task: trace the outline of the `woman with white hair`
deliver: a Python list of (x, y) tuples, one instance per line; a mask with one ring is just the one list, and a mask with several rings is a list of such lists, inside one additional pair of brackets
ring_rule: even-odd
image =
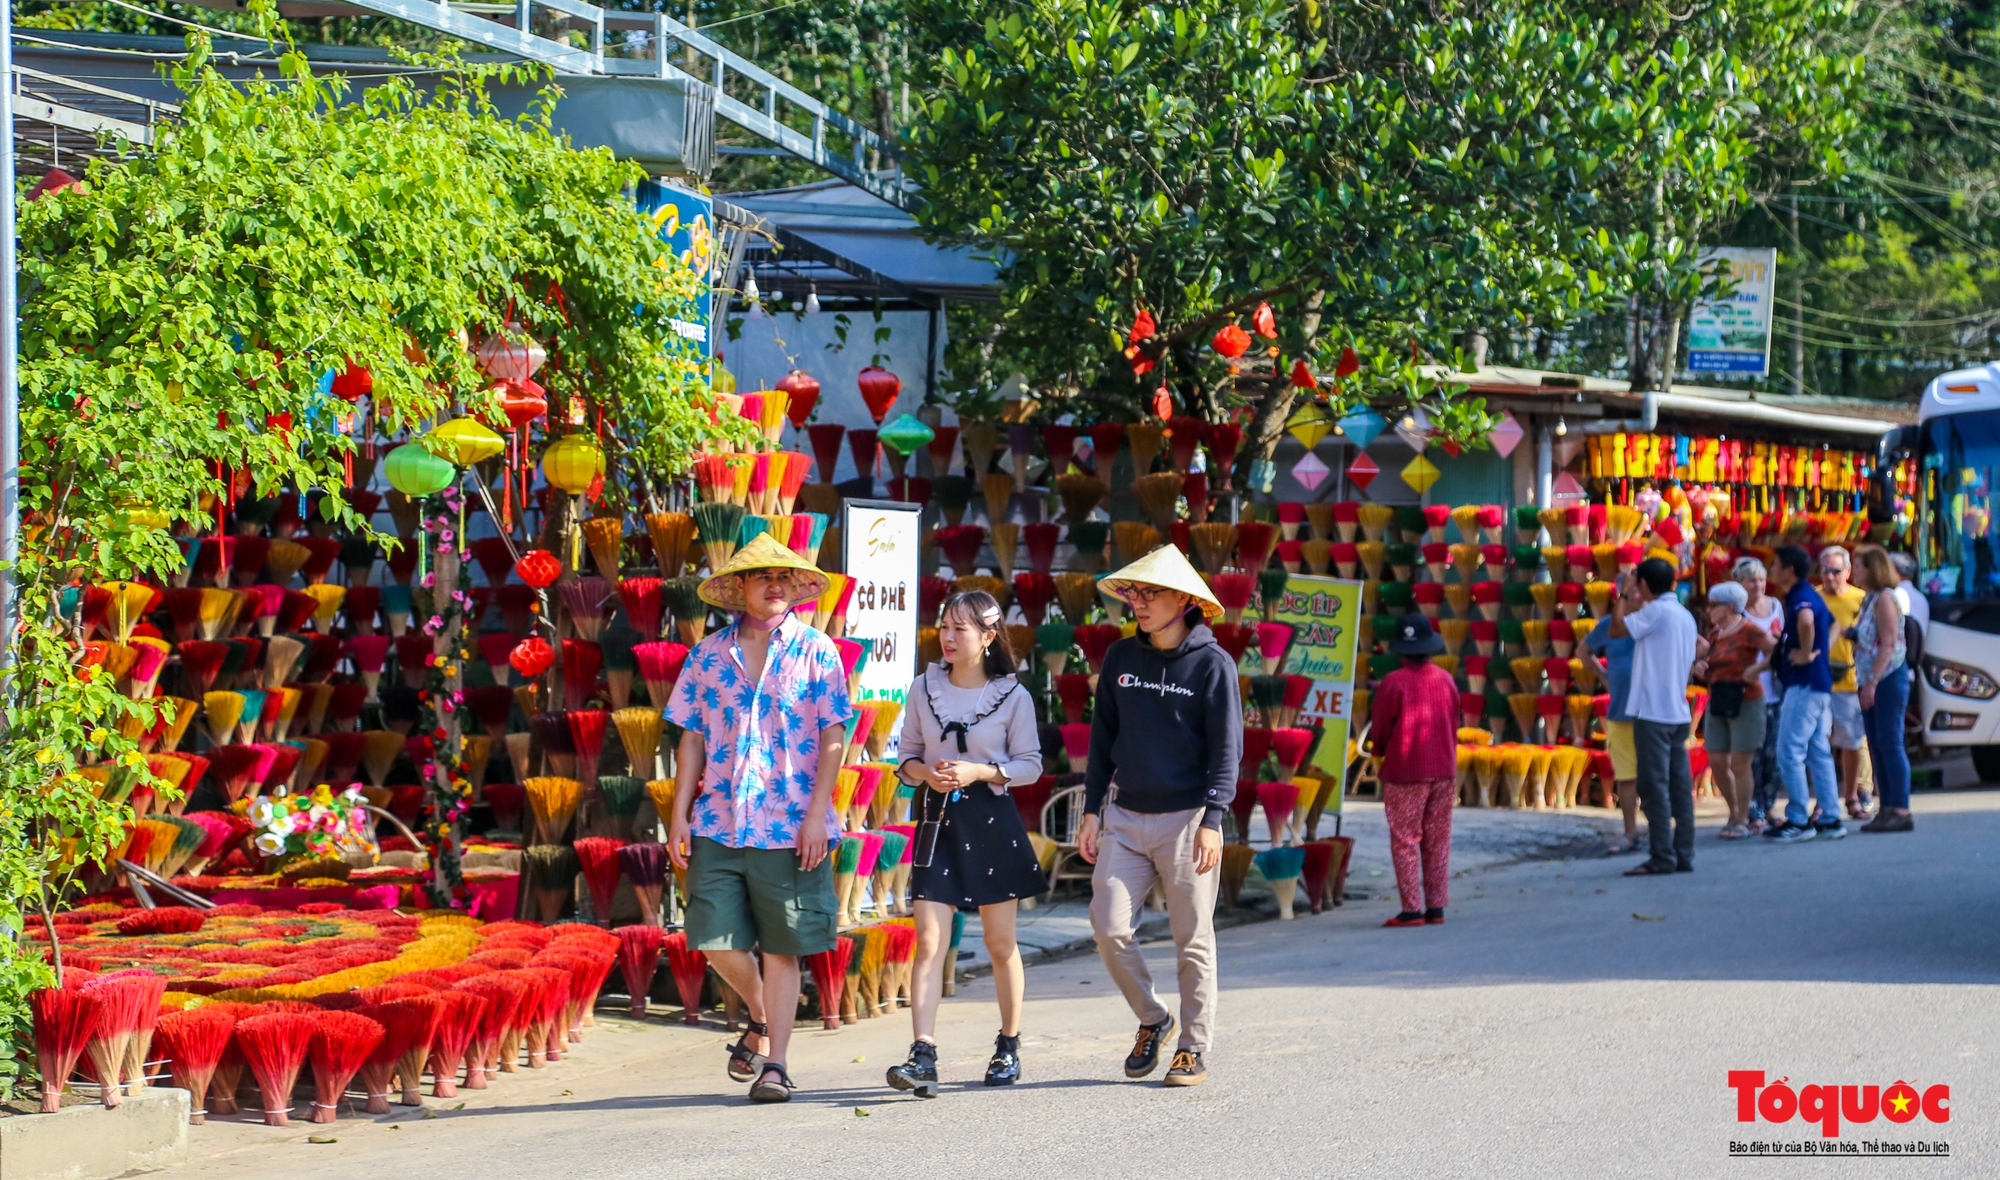
[(1748, 595), (1744, 586), (1731, 580), (1710, 587), (1706, 601), (1711, 632), (1698, 643), (1693, 675), (1708, 681), (1709, 702), (1703, 731), (1711, 772), (1730, 809), (1730, 818), (1718, 837), (1731, 840), (1747, 837), (1753, 756), (1763, 747), (1767, 722), (1758, 675), (1777, 642), (1768, 631), (1752, 623), (1745, 615)]
[[(1775, 745), (1778, 728), (1779, 691), (1767, 662), (1758, 675), (1759, 692), (1766, 718), (1765, 739), (1753, 758), (1753, 782), (1746, 825), (1746, 834), (1759, 834), (1775, 801), (1780, 783), (1776, 761)], [(1732, 568), (1731, 579), (1745, 589), (1747, 599), (1743, 614), (1749, 622), (1770, 634), (1774, 643), (1782, 636), (1785, 621), (1782, 602), (1765, 593), (1768, 571), (1758, 558), (1746, 556), (1739, 559)]]

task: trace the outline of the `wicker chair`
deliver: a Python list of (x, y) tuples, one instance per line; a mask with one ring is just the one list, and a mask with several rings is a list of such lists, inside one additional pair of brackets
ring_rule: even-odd
[(1048, 875), (1051, 889), (1044, 900), (1052, 900), (1057, 886), (1062, 880), (1089, 880), (1094, 868), (1081, 857), (1076, 840), (1084, 815), (1085, 786), (1077, 785), (1057, 791), (1043, 807), (1040, 826), (1043, 835), (1056, 842), (1057, 851)]

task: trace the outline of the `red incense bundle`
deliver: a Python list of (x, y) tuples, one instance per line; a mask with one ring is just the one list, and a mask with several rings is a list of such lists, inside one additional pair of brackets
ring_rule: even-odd
[(373, 585), (352, 585), (348, 589), (342, 604), (350, 627), (359, 634), (371, 634), (376, 630), (382, 598), (381, 588)]
[(842, 1026), (840, 1016), (842, 996), (854, 943), (849, 939), (837, 938), (831, 950), (816, 953), (805, 958), (805, 965), (811, 974), (818, 995), (823, 1024), (826, 1029), (837, 1029)]
[(1271, 750), (1273, 730), (1267, 726), (1245, 726), (1243, 733), (1243, 750), (1239, 766), (1241, 777), (1254, 780), (1260, 773), (1264, 762)]
[(1337, 845), (1331, 840), (1309, 842), (1302, 846), (1305, 854), (1301, 875), (1308, 897), (1311, 912), (1315, 914), (1321, 913), (1325, 904), (1325, 895)]
[(576, 777), (586, 784), (595, 783), (604, 738), (610, 715), (606, 710), (572, 710), (563, 715), (574, 747), (576, 762)]
[(1075, 640), (1086, 656), (1093, 678), (1101, 673), (1104, 660), (1110, 646), (1122, 637), (1122, 630), (1114, 623), (1093, 623), (1079, 626), (1075, 629)]
[(1267, 565), (1278, 539), (1278, 531), (1274, 525), (1260, 521), (1241, 521), (1235, 525), (1237, 558), (1240, 568), (1255, 573)]
[(257, 1079), (264, 1103), (264, 1120), (268, 1126), (289, 1127), (290, 1097), (298, 1075), (307, 1058), (318, 1022), (315, 1017), (296, 1013), (274, 1012), (249, 1018), (236, 1023), (235, 1034), (249, 1068)]
[(1238, 782), (1235, 793), (1228, 806), (1234, 822), (1236, 843), (1246, 845), (1250, 843), (1249, 833), (1251, 817), (1257, 804), (1257, 783), (1244, 778)]
[(1271, 732), (1271, 751), (1278, 764), (1282, 777), (1288, 780), (1296, 775), (1314, 736), (1311, 730), (1297, 727), (1274, 728)]
[(230, 652), (227, 642), (188, 639), (179, 643), (176, 650), (198, 697), (205, 694), (213, 687), (215, 680)]
[(467, 547), (485, 575), (488, 585), (496, 587), (505, 583), (514, 569), (515, 557), (506, 539), (497, 536), (471, 541)]
[(1222, 623), (1214, 626), (1212, 630), (1217, 642), (1231, 657), (1232, 662), (1240, 664), (1254, 634), (1250, 628), (1238, 623)]
[(1065, 673), (1055, 677), (1055, 688), (1064, 711), (1066, 721), (1072, 724), (1083, 724), (1086, 706), (1091, 694), (1090, 675), (1082, 673)]
[[(615, 895), (621, 872), (618, 854), (626, 841), (612, 837), (585, 837), (574, 841), (574, 847), (592, 900), (597, 921), (608, 927)], [(578, 714), (571, 714), (572, 721)]]
[(285, 590), (275, 618), (274, 629), (278, 632), (288, 634), (299, 632), (318, 609), (318, 599), (298, 591)]
[[(482, 1014), (473, 1045), (468, 1048), (465, 1086), (469, 1089), (486, 1089), (490, 1074), (497, 1071), (516, 1072), (520, 1037), (519, 1010), (528, 988), (528, 982), (519, 978), (510, 970), (501, 970), (460, 982), (452, 989), (480, 996), (488, 1002)], [(503, 1059), (501, 1044), (511, 1036), (510, 1051)], [(520, 952), (524, 962), (527, 952)]]
[(634, 645), (633, 652), (651, 702), (657, 708), (664, 709), (669, 702), (673, 689), (690, 650), (686, 645), (669, 641), (657, 641)]
[(307, 585), (323, 583), (341, 552), (341, 541), (330, 537), (309, 537), (293, 538), (296, 543), (304, 545), (311, 553), (299, 571)]
[(1271, 847), (1281, 847), (1292, 814), (1295, 809), (1300, 789), (1289, 781), (1256, 783), (1256, 801), (1264, 810)]
[(202, 1125), (205, 1121), (205, 1100), (215, 1071), (230, 1043), (237, 1017), (225, 1006), (208, 1005), (198, 1008), (164, 1013), (159, 1018), (154, 1041), (168, 1061), (174, 1086), (188, 1090), (191, 1099), (190, 1125)]
[(1022, 542), (1029, 556), (1032, 570), (1043, 577), (1051, 576), (1053, 564), (1061, 532), (1060, 526), (1049, 522), (1037, 522), (1024, 525), (1021, 532)]
[[(58, 1112), (63, 1088), (95, 1034), (105, 1011), (97, 999), (84, 995), (82, 973), (71, 969), (66, 971), (65, 986), (40, 989), (29, 996), (42, 1089), (41, 1112), (46, 1113)], [(222, 1038), (226, 1044), (228, 1034), (225, 1028)]]
[(621, 580), (618, 585), (620, 598), (629, 622), (642, 637), (652, 639), (660, 634), (663, 615), (662, 589), (664, 580), (656, 577), (629, 577)]
[(664, 929), (648, 923), (623, 926), (616, 931), (619, 941), (618, 963), (627, 989), (630, 1014), (635, 1017), (645, 1017), (649, 990), (655, 975), (666, 935)]
[(440, 1013), (432, 1042), (429, 1065), (434, 1081), (432, 1096), (439, 1098), (455, 1097), (457, 1093), (457, 1075), (462, 1065), (470, 1072), (477, 1067), (467, 1058), (477, 1036), (490, 1001), (477, 993), (457, 990), (455, 986), (438, 994)]
[(1300, 675), (1286, 674), (1286, 687), (1283, 705), (1279, 711), (1277, 729), (1294, 726), (1298, 714), (1305, 704), (1312, 691), (1314, 684), (1312, 678)]
[(1014, 575), (1015, 601), (1019, 606), (1029, 626), (1038, 627), (1045, 621), (1048, 606), (1055, 601), (1056, 589), (1053, 578), (1050, 574), (1038, 572), (1025, 572)]
[(336, 1122), (338, 1106), (349, 1084), (386, 1035), (382, 1024), (355, 1011), (323, 1010), (314, 1019), (315, 1024), (308, 1051), (315, 1082), (314, 1123)]
[(535, 587), (518, 583), (507, 583), (494, 588), (494, 599), (501, 611), (504, 629), (508, 634), (518, 638), (528, 633), (534, 616), (534, 609), (541, 599)]
[[(568, 1000), (571, 975), (567, 970), (541, 966), (521, 968), (518, 974), (535, 981), (534, 1004), (526, 1029), (529, 1068), (544, 1068), (550, 1059), (549, 1053)], [(560, 1060), (560, 1046), (555, 1049), (555, 1059)]]
[(683, 1020), (687, 1025), (698, 1025), (700, 1021), (701, 996), (707, 973), (707, 959), (705, 953), (688, 947), (686, 933), (677, 931), (669, 934), (663, 943), (662, 952), (667, 960), (683, 1003)]
[[(375, 699), (392, 641), (391, 637), (384, 634), (362, 634), (353, 636), (349, 641), (349, 654), (367, 690), (368, 699)], [(400, 647), (409, 636), (393, 640)], [(418, 636), (422, 640), (428, 648), (428, 639)]]
[(562, 643), (563, 674), (565, 705), (569, 710), (581, 710), (589, 698), (603, 664), (603, 653), (597, 642), (581, 639), (564, 639)]
[(391, 1113), (389, 1093), (400, 1060), (416, 1045), (422, 1045), (427, 1053), (436, 1018), (437, 1007), (435, 999), (405, 998), (382, 1003), (367, 1004), (352, 1010), (354, 1014), (373, 1021), (383, 1029), (383, 1036), (365, 1058), (358, 1072), (367, 1095), (365, 1111), (371, 1114)]
[(496, 742), (503, 740), (515, 701), (512, 690), (504, 686), (505, 685), (468, 686), (463, 690), (467, 705), (479, 722), (484, 732)]
[(833, 484), (845, 427), (839, 424), (822, 423), (807, 426), (807, 432), (817, 465), (820, 484)]

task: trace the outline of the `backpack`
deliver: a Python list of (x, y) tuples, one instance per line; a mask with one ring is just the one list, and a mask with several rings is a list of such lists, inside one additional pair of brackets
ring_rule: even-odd
[(1924, 630), (1913, 615), (1906, 612), (1902, 616), (1903, 637), (1906, 650), (1906, 666), (1914, 677), (1920, 675), (1924, 652)]

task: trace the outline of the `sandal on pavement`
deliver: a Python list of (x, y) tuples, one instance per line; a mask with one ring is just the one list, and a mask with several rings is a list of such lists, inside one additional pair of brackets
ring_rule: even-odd
[(746, 1029), (737, 1042), (728, 1049), (729, 1060), (727, 1070), (729, 1078), (739, 1083), (747, 1083), (758, 1077), (767, 1060), (764, 1054), (753, 1052), (747, 1046), (747, 1038), (752, 1035), (765, 1037), (768, 1045), (768, 1025), (746, 1020)]
[[(749, 1098), (753, 1103), (787, 1103), (796, 1087), (789, 1077), (783, 1065), (773, 1062), (765, 1062), (756, 1082), (750, 1089)], [(775, 1073), (776, 1079), (770, 1080)]]
[(1717, 838), (1724, 840), (1739, 840), (1745, 838), (1749, 833), (1744, 826), (1732, 823), (1726, 825), (1718, 831)]
[(1672, 864), (1662, 865), (1649, 861), (1630, 869), (1626, 870), (1623, 875), (1629, 877), (1653, 876), (1657, 875), (1670, 876), (1677, 870)]

